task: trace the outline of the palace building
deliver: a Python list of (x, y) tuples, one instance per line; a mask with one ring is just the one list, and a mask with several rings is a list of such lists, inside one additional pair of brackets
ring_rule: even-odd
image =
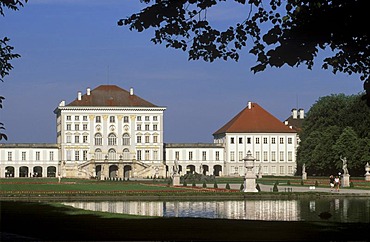
[(163, 139), (164, 129), (163, 120), (166, 107), (158, 106), (135, 95), (133, 88), (128, 91), (114, 85), (102, 85), (92, 90), (88, 87), (85, 94), (78, 92), (76, 99), (69, 103), (62, 101), (54, 111), (56, 118), (57, 144), (0, 144), (0, 177), (27, 177), (31, 176), (44, 177), (97, 178), (101, 179), (112, 178), (120, 178), (167, 177), (172, 175), (175, 162), (179, 165), (180, 174), (198, 172), (206, 175), (225, 176), (240, 176), (244, 175), (243, 159), (249, 150), (256, 159), (255, 164), (256, 171), (265, 175), (287, 176), (294, 175), (296, 168), (296, 151), (298, 143), (297, 131), (291, 126), (280, 121), (256, 103), (249, 102), (243, 110), (213, 134), (214, 143), (164, 143)]

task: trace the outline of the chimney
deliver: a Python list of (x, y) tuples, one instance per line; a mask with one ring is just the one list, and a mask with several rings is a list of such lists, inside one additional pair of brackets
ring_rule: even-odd
[(297, 109), (292, 109), (292, 117), (293, 119), (297, 119), (297, 116), (298, 112), (297, 114)]
[(252, 102), (248, 101), (248, 109), (251, 109), (252, 107)]
[(300, 109), (298, 110), (299, 112), (299, 117), (300, 119), (304, 119), (304, 109)]
[(130, 94), (131, 96), (134, 95), (134, 90), (131, 86), (130, 90)]
[(77, 99), (80, 101), (82, 96), (81, 90), (80, 92), (79, 90)]
[(59, 103), (59, 106), (62, 106), (60, 107), (65, 106), (65, 101), (63, 100)]
[(88, 87), (86, 93), (89, 97), (91, 91), (90, 88), (91, 87)]

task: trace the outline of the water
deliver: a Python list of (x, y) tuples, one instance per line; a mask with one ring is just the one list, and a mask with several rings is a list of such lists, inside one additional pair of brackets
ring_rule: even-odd
[(167, 217), (193, 217), (212, 218), (233, 219), (256, 220), (281, 221), (319, 221), (323, 219), (319, 215), (323, 212), (328, 212), (331, 216), (327, 221), (344, 222), (357, 222), (370, 223), (370, 198), (319, 198), (317, 199), (279, 200), (253, 200), (231, 201), (116, 201), (94, 202), (63, 202), (63, 204), (87, 210), (136, 215)]

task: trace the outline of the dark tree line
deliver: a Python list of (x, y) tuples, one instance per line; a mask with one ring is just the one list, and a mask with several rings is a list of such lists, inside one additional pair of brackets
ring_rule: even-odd
[(347, 96), (343, 94), (333, 95), (320, 98), (310, 109), (304, 121), (302, 129), (299, 135), (301, 142), (298, 148), (297, 159), (299, 168), (305, 163), (308, 174), (325, 175), (336, 174), (341, 171), (342, 165), (341, 156), (347, 158), (349, 171), (352, 176), (363, 176), (365, 173), (364, 167), (366, 162), (370, 162), (370, 110), (362, 101), (360, 95)]

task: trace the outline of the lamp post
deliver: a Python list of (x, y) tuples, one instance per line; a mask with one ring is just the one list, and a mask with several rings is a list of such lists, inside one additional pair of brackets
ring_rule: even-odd
[(250, 151), (248, 151), (246, 157), (243, 159), (245, 168), (246, 170), (244, 180), (244, 188), (243, 192), (258, 192), (258, 190), (256, 188), (256, 175), (254, 171), (253, 172), (255, 158), (252, 156)]

